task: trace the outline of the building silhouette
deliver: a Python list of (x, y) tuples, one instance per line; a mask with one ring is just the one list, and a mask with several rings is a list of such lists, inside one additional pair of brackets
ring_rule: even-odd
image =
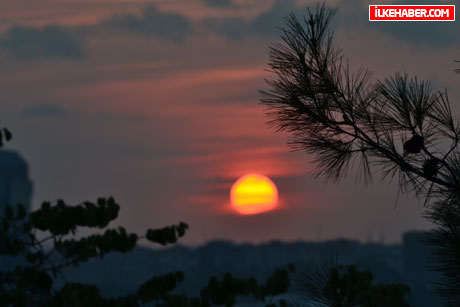
[[(362, 243), (357, 241), (343, 239), (318, 242), (289, 242), (275, 241), (259, 244), (238, 244), (227, 241), (212, 241), (197, 247), (176, 245), (162, 249), (152, 249), (145, 247), (138, 247), (131, 253), (110, 253), (102, 259), (92, 259), (78, 267), (71, 267), (63, 271), (67, 281), (95, 284), (100, 287), (102, 295), (109, 297), (116, 297), (136, 292), (138, 286), (152, 277), (179, 270), (185, 273), (185, 280), (178, 285), (176, 292), (192, 297), (198, 297), (202, 288), (208, 284), (209, 278), (213, 275), (220, 277), (230, 271), (234, 277), (254, 277), (262, 282), (275, 270), (286, 266), (290, 263), (295, 264), (297, 273), (292, 276), (292, 284), (287, 297), (296, 298), (300, 274), (335, 259), (338, 264), (346, 265), (351, 264), (356, 265), (360, 271), (370, 270), (374, 277), (375, 283), (407, 283), (411, 289), (409, 301), (415, 306), (425, 307), (442, 306), (442, 300), (433, 291), (432, 283), (439, 281), (440, 277), (429, 270), (429, 258), (426, 251), (427, 246), (418, 239), (424, 235), (422, 232), (410, 232), (403, 235), (403, 244)], [(259, 302), (253, 301), (250, 297), (246, 298), (240, 297), (237, 306), (261, 306)], [(301, 304), (302, 300), (299, 297), (299, 306), (309, 306)], [(418, 260), (419, 255), (424, 258)]]
[[(4, 209), (6, 205), (10, 205), (14, 206), (18, 203), (26, 207), (26, 211), (30, 211), (33, 188), (31, 180), (29, 179), (28, 170), (28, 165), (24, 158), (14, 151), (0, 150), (0, 216), (4, 215)], [(0, 255), (0, 270), (4, 270), (11, 271), (17, 264), (23, 264), (22, 258), (6, 255)]]
[(28, 173), (28, 165), (24, 158), (15, 151), (0, 150), (0, 215), (3, 214), (5, 205), (15, 205), (19, 203), (26, 207), (26, 210), (29, 211), (31, 207), (31, 202), (33, 190), (33, 186)]

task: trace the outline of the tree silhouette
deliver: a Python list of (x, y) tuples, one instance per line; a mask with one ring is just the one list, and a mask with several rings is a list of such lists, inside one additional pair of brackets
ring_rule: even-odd
[(381, 81), (370, 82), (371, 73), (365, 69), (351, 70), (342, 50), (333, 44), (333, 33), (329, 28), (331, 19), (337, 11), (324, 5), (317, 5), (316, 11), (308, 10), (306, 17), (300, 20), (292, 13), (286, 18), (287, 26), (282, 29), (281, 42), (272, 44), (269, 49), (269, 67), (275, 77), (267, 82), (268, 90), (262, 92), (263, 96), (262, 102), (266, 107), (270, 126), (290, 133), (289, 145), (295, 150), (302, 150), (313, 156), (313, 162), (316, 166), (314, 173), (326, 181), (338, 182), (352, 169), (358, 169), (357, 178), (365, 184), (371, 182), (376, 169), (382, 179), (389, 178), (397, 180), (399, 187), (398, 193), (412, 193), (425, 199), (425, 216), (439, 227), (430, 236), (429, 241), (435, 248), (435, 269), (443, 273), (444, 281), (436, 286), (449, 304), (460, 305), (460, 154), (458, 146), (460, 138), (460, 124), (451, 111), (447, 93), (432, 90), (429, 83), (398, 73)]
[[(235, 278), (229, 272), (220, 278), (213, 276), (202, 290), (199, 298), (192, 298), (172, 292), (184, 278), (184, 273), (178, 271), (159, 276), (155, 276), (141, 284), (135, 293), (116, 298), (103, 298), (97, 286), (81, 283), (67, 282), (60, 288), (56, 288), (55, 281), (63, 274), (62, 270), (71, 266), (77, 267), (93, 258), (102, 258), (109, 253), (114, 252), (126, 253), (132, 251), (140, 239), (146, 239), (152, 243), (164, 246), (176, 243), (186, 232), (188, 225), (182, 222), (178, 224), (156, 229), (148, 229), (143, 236), (128, 232), (122, 227), (114, 229), (107, 228), (109, 224), (117, 218), (120, 207), (113, 198), (100, 198), (95, 202), (87, 201), (73, 207), (62, 200), (54, 202), (44, 202), (38, 210), (28, 213), (23, 205), (18, 204), (14, 207), (7, 204), (0, 218), (0, 256), (11, 256), (22, 257), (25, 263), (0, 272), (0, 306), (45, 306), (49, 307), (76, 306), (137, 306), (151, 302), (158, 306), (186, 307), (190, 306), (203, 307), (219, 305), (234, 306), (237, 296), (252, 296), (256, 299), (263, 302), (287, 291), (290, 285), (289, 274), (294, 272), (293, 265), (275, 271), (264, 283), (260, 283), (254, 278)], [(103, 234), (92, 234), (81, 237), (76, 236), (81, 227), (97, 230), (104, 230)], [(0, 127), (0, 147), (13, 136), (8, 129)], [(285, 300), (279, 300), (279, 306), (285, 306)], [(268, 306), (278, 306), (275, 302)]]
[(372, 272), (368, 271), (359, 272), (354, 265), (342, 266), (335, 263), (324, 263), (302, 274), (299, 278), (299, 290), (301, 297), (305, 297), (308, 301), (310, 306), (316, 306), (351, 307), (355, 306), (372, 307), (409, 307), (408, 296), (410, 292), (410, 288), (406, 285), (399, 283), (380, 283), (374, 284)]

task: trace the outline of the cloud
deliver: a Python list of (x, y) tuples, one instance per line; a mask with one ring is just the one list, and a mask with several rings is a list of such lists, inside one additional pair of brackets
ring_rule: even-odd
[[(415, 46), (433, 46), (437, 47), (454, 46), (460, 45), (460, 39), (456, 38), (454, 34), (460, 32), (460, 24), (456, 22), (369, 22), (368, 17), (368, 3), (365, 1), (354, 1), (350, 3), (341, 0), (336, 6), (338, 10), (337, 14), (333, 21), (332, 28), (339, 30), (338, 27), (346, 29), (353, 27), (365, 28), (389, 35), (400, 41), (409, 43)], [(236, 40), (251, 36), (267, 37), (271, 38), (279, 36), (281, 32), (276, 28), (285, 24), (284, 19), (289, 13), (294, 12), (300, 17), (305, 15), (308, 5), (297, 5), (293, 0), (277, 0), (270, 9), (250, 19), (246, 19), (237, 17), (217, 18), (208, 18), (203, 21), (204, 26), (219, 35), (229, 39)], [(409, 0), (402, 3), (397, 2), (392, 4), (447, 4), (441, 1)]]
[(75, 32), (67, 28), (55, 25), (51, 25), (41, 28), (26, 27), (16, 26), (9, 29), (0, 41), (0, 47), (9, 52), (12, 56), (20, 58), (82, 58), (85, 54), (83, 48), (82, 43), (78, 38)]
[(208, 18), (203, 21), (204, 28), (212, 29), (213, 32), (220, 36), (222, 36), (228, 39), (235, 40), (241, 39), (245, 37), (249, 34), (250, 24), (249, 22), (242, 18), (235, 17), (223, 18), (225, 19), (217, 18)]
[(36, 104), (38, 105), (29, 106), (25, 108), (21, 111), (21, 114), (28, 116), (39, 117), (66, 117), (70, 115), (70, 111), (66, 109), (56, 105), (50, 104)]
[(241, 39), (251, 35), (266, 37), (274, 37), (280, 34), (277, 27), (283, 24), (284, 19), (290, 12), (302, 12), (307, 7), (298, 7), (293, 0), (277, 0), (270, 9), (260, 14), (249, 20), (237, 17), (221, 18), (208, 18), (203, 21), (205, 26), (212, 29), (218, 34), (230, 39)]
[[(343, 5), (338, 6), (339, 9), (336, 16), (337, 22), (337, 26), (346, 28), (352, 26), (374, 30), (391, 36), (403, 42), (409, 43), (415, 46), (429, 46), (440, 47), (460, 45), (460, 39), (454, 35), (460, 32), (460, 24), (457, 22), (369, 22), (368, 17), (369, 3), (366, 1), (354, 1), (350, 3), (342, 1)], [(422, 5), (426, 4), (433, 5), (444, 5), (448, 3), (438, 0), (407, 0), (391, 3), (395, 5)]]
[(223, 8), (230, 7), (234, 6), (234, 3), (230, 0), (203, 0), (203, 3), (208, 6), (210, 7), (214, 7)]
[[(274, 39), (279, 37), (281, 31), (276, 27), (285, 25), (284, 19), (291, 11), (301, 16), (305, 15), (307, 5), (301, 5), (292, 0), (277, 0), (271, 8), (249, 19), (241, 17), (208, 17), (196, 22), (179, 13), (161, 11), (154, 5), (145, 6), (138, 14), (131, 13), (114, 15), (100, 22), (86, 26), (67, 27), (55, 25), (51, 25), (39, 28), (32, 27), (16, 26), (9, 29), (0, 38), (0, 48), (6, 51), (14, 57), (22, 59), (40, 59), (47, 58), (76, 59), (85, 57), (85, 43), (88, 38), (101, 35), (101, 30), (107, 31), (109, 36), (115, 36), (123, 32), (178, 42), (185, 40), (197, 26), (201, 25), (220, 36), (232, 40), (239, 40), (248, 37), (257, 37), (261, 39)], [(448, 47), (460, 45), (460, 41), (452, 34), (460, 32), (460, 24), (455, 22), (368, 22), (368, 3), (364, 1), (356, 1), (351, 4), (341, 1), (337, 4), (339, 10), (332, 27), (336, 29), (365, 28), (380, 33), (384, 33), (401, 41), (417, 46)], [(202, 0), (206, 5), (212, 7), (227, 7), (237, 5), (231, 0)], [(440, 0), (436, 1), (429, 4), (443, 4)], [(426, 1), (421, 0), (413, 3), (422, 4)]]
[(122, 30), (150, 37), (153, 36), (174, 41), (182, 41), (191, 31), (191, 23), (186, 17), (177, 13), (165, 12), (160, 12), (154, 5), (150, 5), (143, 9), (140, 16), (130, 14), (116, 15), (103, 22), (102, 25), (113, 30)]
[(144, 121), (149, 118), (145, 116), (140, 114), (131, 114), (111, 112), (106, 111), (92, 112), (77, 109), (62, 107), (55, 104), (48, 103), (46, 104), (38, 104), (26, 107), (22, 109), (20, 113), (23, 115), (33, 117), (46, 117), (61, 118), (76, 117), (83, 118), (86, 120), (92, 119), (97, 121), (112, 122), (127, 122), (125, 123), (134, 122), (140, 122)]
[(379, 23), (373, 26), (380, 31), (388, 34), (402, 41), (411, 43), (412, 45), (421, 46), (419, 45), (440, 47), (451, 46), (460, 46), (460, 39), (455, 34), (460, 32), (460, 27), (458, 23), (454, 22), (407, 22), (405, 23)]
[(300, 7), (296, 5), (294, 1), (290, 0), (278, 0), (271, 9), (261, 14), (254, 19), (251, 23), (251, 27), (253, 32), (264, 35), (277, 35), (280, 33), (276, 28), (284, 23), (284, 19), (289, 13), (294, 12), (298, 12), (305, 13), (304, 11), (306, 7)]
[[(84, 45), (88, 37), (96, 35), (102, 28), (114, 32), (121, 30), (149, 37), (158, 37), (166, 40), (181, 41), (191, 32), (191, 22), (184, 16), (176, 13), (164, 12), (158, 11), (154, 5), (149, 5), (142, 10), (140, 16), (132, 14), (115, 15), (99, 23), (87, 26), (66, 27), (57, 25), (50, 25), (38, 28), (37, 27), (15, 26), (8, 29), (5, 34), (0, 37), (0, 48), (8, 52), (11, 56), (22, 59), (54, 59), (58, 58), (71, 59), (77, 59), (85, 57)], [(118, 33), (112, 33), (114, 36)]]

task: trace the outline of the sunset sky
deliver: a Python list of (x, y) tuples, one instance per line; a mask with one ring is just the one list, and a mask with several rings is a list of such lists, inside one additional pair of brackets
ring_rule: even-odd
[[(146, 229), (184, 221), (191, 227), (182, 243), (199, 244), (211, 239), (229, 239), (239, 242), (264, 242), (274, 239), (288, 240), (325, 240), (339, 237), (367, 241), (399, 242), (404, 231), (431, 227), (421, 216), (422, 206), (414, 198), (401, 196), (396, 207), (397, 190), (394, 185), (376, 180), (372, 186), (355, 185), (352, 174), (339, 185), (325, 184), (311, 176), (311, 157), (301, 152), (291, 152), (286, 145), (287, 134), (275, 132), (267, 126), (259, 90), (267, 89), (263, 79), (272, 77), (267, 71), (267, 47), (278, 40), (284, 16), (294, 10), (300, 17), (316, 1), (266, 0), (169, 0), (149, 1), (115, 0), (3, 0), (0, 6), (0, 120), (13, 131), (14, 139), (9, 148), (18, 150), (30, 164), (30, 175), (34, 183), (34, 208), (43, 201), (61, 198), (72, 203), (113, 195), (122, 206), (117, 223), (139, 233)], [(374, 23), (368, 22), (368, 1), (342, 1), (326, 2), (339, 9), (333, 24), (337, 42), (344, 50), (354, 68), (365, 67), (373, 72), (373, 80), (390, 76), (399, 70), (431, 81), (435, 89), (448, 89), (454, 112), (460, 115), (460, 75), (455, 75), (454, 69), (460, 67), (454, 60), (460, 58), (459, 22)], [(232, 184), (241, 176), (253, 172), (261, 173), (271, 178), (279, 190), (279, 209), (259, 215), (241, 216), (231, 210), (229, 197)], [(404, 4), (423, 4), (427, 1), (404, 1)], [(453, 1), (429, 1), (430, 4), (445, 4)], [(402, 3), (378, 0), (379, 3)]]

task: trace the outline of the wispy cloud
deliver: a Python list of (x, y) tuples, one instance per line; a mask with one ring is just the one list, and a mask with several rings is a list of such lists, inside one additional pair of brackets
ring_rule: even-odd
[(218, 18), (208, 18), (203, 20), (203, 24), (208, 28), (210, 28), (218, 34), (229, 39), (241, 39), (250, 36), (273, 37), (279, 33), (277, 26), (283, 25), (283, 18), (292, 12), (300, 11), (306, 7), (302, 6), (298, 6), (293, 0), (277, 0), (271, 8), (249, 19), (236, 17)]
[(34, 105), (23, 108), (21, 112), (22, 115), (36, 117), (66, 117), (70, 115), (70, 114), (69, 110), (53, 104), (36, 104), (38, 105)]
[(130, 14), (116, 15), (102, 22), (102, 25), (113, 30), (118, 30), (127, 31), (131, 33), (147, 36), (153, 36), (168, 40), (181, 41), (191, 33), (191, 22), (185, 17), (177, 13), (159, 11), (154, 5), (149, 5), (142, 10), (140, 16)]
[(207, 6), (211, 7), (224, 8), (231, 7), (235, 5), (231, 0), (203, 0), (203, 3)]
[(0, 41), (0, 47), (9, 52), (12, 56), (22, 58), (82, 58), (85, 54), (82, 43), (78, 36), (75, 32), (67, 28), (55, 25), (51, 25), (42, 28), (24, 27), (19, 26), (10, 28)]
[[(285, 23), (283, 18), (292, 12), (303, 15), (308, 5), (298, 3), (293, 0), (277, 0), (270, 8), (249, 17), (236, 15), (215, 17), (206, 17), (193, 20), (181, 13), (177, 12), (160, 10), (156, 5), (151, 4), (142, 8), (138, 13), (115, 14), (92, 24), (70, 26), (58, 25), (49, 25), (41, 27), (15, 26), (8, 29), (0, 38), (0, 47), (14, 57), (25, 59), (82, 59), (87, 55), (86, 46), (90, 37), (97, 37), (104, 40), (128, 33), (148, 38), (155, 38), (180, 43), (192, 35), (200, 36), (210, 32), (227, 39), (238, 40), (248, 37), (258, 37), (262, 40), (279, 36), (280, 32), (277, 26), (281, 26)], [(351, 4), (341, 6), (336, 21), (340, 28), (358, 27), (378, 33), (384, 33), (400, 41), (417, 46), (421, 45), (432, 46), (449, 46), (458, 45), (459, 41), (450, 33), (458, 33), (460, 29), (460, 24), (455, 22), (435, 23), (369, 23), (367, 15), (368, 4), (364, 1), (356, 1)], [(203, 0), (204, 6), (224, 8), (237, 6), (230, 0)], [(445, 3), (439, 0), (430, 4), (440, 4)]]
[(75, 26), (48, 25), (43, 27), (19, 26), (15, 26), (8, 29), (0, 38), (0, 48), (7, 51), (13, 57), (24, 59), (80, 59), (86, 56), (85, 46), (89, 38), (95, 35), (101, 35), (101, 31), (109, 31), (111, 37), (121, 34), (124, 32), (149, 37), (156, 37), (161, 39), (179, 42), (184, 40), (191, 32), (192, 24), (186, 17), (180, 14), (171, 12), (164, 12), (157, 9), (155, 5), (149, 5), (142, 9), (140, 14), (116, 14), (95, 24)]
[[(339, 5), (339, 9), (336, 20), (338, 26), (342, 28), (356, 27), (374, 31), (377, 33), (383, 33), (392, 37), (402, 42), (410, 44), (414, 46), (436, 47), (455, 46), (460, 45), (460, 38), (456, 37), (453, 33), (459, 33), (460, 29), (460, 24), (457, 22), (368, 22), (368, 1), (354, 1), (350, 3), (346, 3), (342, 0), (343, 5)], [(433, 5), (439, 5), (452, 4), (441, 0), (399, 0), (391, 2), (395, 5), (422, 5), (426, 4)]]
[(45, 103), (43, 104), (37, 104), (28, 106), (24, 108), (20, 111), (21, 115), (40, 118), (47, 117), (59, 118), (80, 117), (84, 119), (93, 119), (98, 121), (113, 122), (138, 122), (147, 120), (146, 116), (139, 114), (126, 114), (114, 112), (104, 111), (100, 111), (96, 112), (92, 111), (88, 111), (80, 109), (76, 109), (60, 106), (55, 103)]

